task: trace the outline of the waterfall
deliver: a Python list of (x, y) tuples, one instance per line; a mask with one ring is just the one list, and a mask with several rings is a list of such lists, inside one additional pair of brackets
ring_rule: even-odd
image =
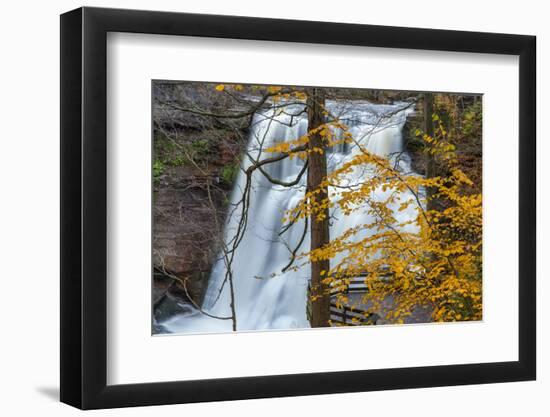
[[(307, 175), (303, 175), (299, 183), (290, 188), (272, 183), (257, 169), (252, 176), (250, 197), (245, 234), (235, 252), (231, 270), (233, 277), (237, 330), (288, 329), (310, 327), (306, 315), (307, 290), (309, 266), (283, 272), (291, 257), (291, 252), (301, 240), (304, 229), (303, 219), (284, 232), (282, 219), (286, 210), (296, 206), (305, 192)], [(355, 101), (347, 102), (329, 101), (326, 108), (345, 122), (356, 141), (370, 152), (385, 157), (394, 158), (404, 172), (410, 171), (408, 155), (403, 151), (402, 129), (408, 113), (413, 110), (405, 102), (386, 105)], [(260, 160), (274, 155), (262, 150), (281, 141), (291, 141), (307, 133), (307, 118), (302, 105), (293, 105), (281, 112), (274, 108), (255, 114), (251, 128), (247, 152), (251, 158)], [(221, 258), (213, 267), (202, 307), (208, 314), (219, 317), (230, 316), (230, 288), (226, 278), (227, 267)], [(195, 333), (231, 331), (232, 321), (212, 318), (192, 308), (189, 313), (174, 316), (161, 324), (171, 333)], [(242, 205), (238, 205), (247, 181), (244, 171), (251, 165), (250, 157), (245, 156), (232, 193), (230, 207), (225, 229), (225, 241), (230, 244), (238, 229)], [(286, 159), (263, 167), (270, 176), (285, 182), (292, 182), (303, 168), (304, 161), (299, 158)], [(329, 229), (331, 237), (335, 237), (352, 227), (370, 222), (367, 215), (358, 211), (346, 216), (336, 214)], [(356, 144), (339, 144), (327, 152), (328, 171), (333, 170), (352, 158), (360, 150)], [(368, 168), (362, 167), (354, 170), (349, 176), (349, 184), (359, 182), (369, 175)], [(396, 211), (399, 204), (412, 196), (404, 194), (394, 209), (397, 220), (406, 220), (407, 216), (417, 216), (414, 210)], [(308, 231), (298, 253), (309, 250), (309, 235)], [(363, 231), (355, 237), (361, 240), (369, 231)], [(385, 192), (378, 190), (381, 199)]]

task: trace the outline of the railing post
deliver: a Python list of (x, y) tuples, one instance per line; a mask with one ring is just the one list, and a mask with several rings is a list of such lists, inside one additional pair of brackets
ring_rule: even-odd
[(343, 322), (345, 326), (347, 319), (347, 309), (345, 305), (343, 307)]

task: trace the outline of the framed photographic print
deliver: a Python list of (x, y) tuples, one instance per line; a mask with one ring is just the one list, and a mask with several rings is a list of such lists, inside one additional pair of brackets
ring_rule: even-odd
[(61, 401), (85, 409), (531, 380), (536, 375), (535, 328), (535, 37), (526, 36), (257, 18), (90, 8), (81, 8), (61, 15)]

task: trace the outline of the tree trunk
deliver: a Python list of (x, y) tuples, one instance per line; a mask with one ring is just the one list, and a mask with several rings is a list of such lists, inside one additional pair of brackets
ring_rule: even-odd
[[(311, 263), (311, 327), (328, 327), (330, 318), (330, 294), (328, 285), (322, 283), (321, 271), (328, 271), (330, 267), (330, 260), (322, 260)], [(328, 198), (328, 187), (321, 187), (322, 181), (326, 179), (327, 173), (326, 153), (310, 152), (308, 158), (308, 165), (307, 190), (318, 190), (322, 191), (311, 198), (311, 203), (319, 203)], [(310, 248), (312, 251), (321, 247), (329, 242), (329, 211), (327, 206), (322, 212), (312, 216), (310, 220), (311, 244)], [(324, 92), (320, 89), (309, 89), (307, 102), (308, 108), (308, 132), (325, 123), (323, 114), (325, 102)], [(310, 151), (314, 148), (325, 149), (322, 136), (317, 133), (310, 136), (309, 145)], [(322, 220), (317, 218), (319, 214), (323, 216)]]
[[(433, 111), (433, 93), (424, 93), (424, 133), (433, 138), (434, 128), (432, 117)], [(426, 152), (426, 167), (425, 174), (426, 178), (432, 178), (436, 176), (436, 165), (435, 156), (430, 152)], [(433, 187), (427, 187), (426, 191), (427, 203), (427, 209), (430, 210), (435, 209), (435, 203), (433, 199), (434, 189)]]

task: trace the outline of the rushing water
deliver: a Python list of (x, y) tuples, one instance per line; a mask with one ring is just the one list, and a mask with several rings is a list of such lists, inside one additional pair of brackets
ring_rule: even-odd
[[(280, 272), (289, 262), (291, 252), (301, 239), (304, 228), (303, 220), (295, 224), (284, 233), (282, 220), (285, 211), (295, 206), (303, 196), (307, 175), (303, 175), (300, 183), (291, 188), (273, 184), (257, 170), (253, 174), (246, 232), (236, 251), (232, 266), (237, 324), (237, 330), (286, 329), (310, 327), (306, 315), (306, 293), (309, 270), (307, 266), (294, 271)], [(411, 109), (403, 103), (388, 105), (377, 105), (365, 102), (328, 102), (327, 106), (331, 113), (339, 115), (348, 126), (355, 139), (370, 152), (391, 158), (397, 158), (401, 169), (406, 172), (410, 170), (408, 156), (403, 151), (402, 128)], [(307, 119), (301, 106), (295, 106), (278, 115), (272, 109), (255, 115), (249, 139), (248, 152), (251, 157), (261, 159), (274, 155), (260, 150), (282, 141), (291, 141), (307, 133)], [(187, 313), (172, 317), (162, 323), (165, 330), (171, 333), (193, 333), (231, 331), (232, 320), (221, 320), (209, 317), (192, 308)], [(226, 265), (221, 259), (213, 267), (202, 309), (215, 317), (230, 316), (230, 289), (226, 279)], [(294, 180), (303, 168), (304, 162), (298, 158), (286, 159), (266, 166), (265, 170), (274, 178), (287, 182)], [(349, 228), (369, 222), (368, 215), (358, 211), (348, 216), (341, 216), (336, 212), (330, 228), (331, 237), (338, 236)], [(354, 156), (360, 150), (356, 144), (339, 144), (327, 153), (328, 170), (333, 170)], [(225, 239), (229, 244), (234, 237), (240, 220), (240, 206), (231, 206), (238, 208), (228, 217), (225, 229)], [(242, 170), (236, 181), (231, 199), (232, 205), (236, 205), (240, 201), (247, 177)], [(349, 177), (349, 184), (355, 184), (370, 175), (368, 168), (357, 168)], [(394, 213), (398, 221), (417, 214), (412, 209)], [(309, 250), (309, 237), (307, 234), (301, 246), (301, 252)], [(251, 163), (249, 158), (244, 157), (241, 168), (246, 169)], [(380, 199), (384, 197), (383, 190), (376, 190)], [(355, 238), (360, 239), (367, 233), (366, 229)], [(411, 195), (402, 195), (401, 200), (409, 199)]]

